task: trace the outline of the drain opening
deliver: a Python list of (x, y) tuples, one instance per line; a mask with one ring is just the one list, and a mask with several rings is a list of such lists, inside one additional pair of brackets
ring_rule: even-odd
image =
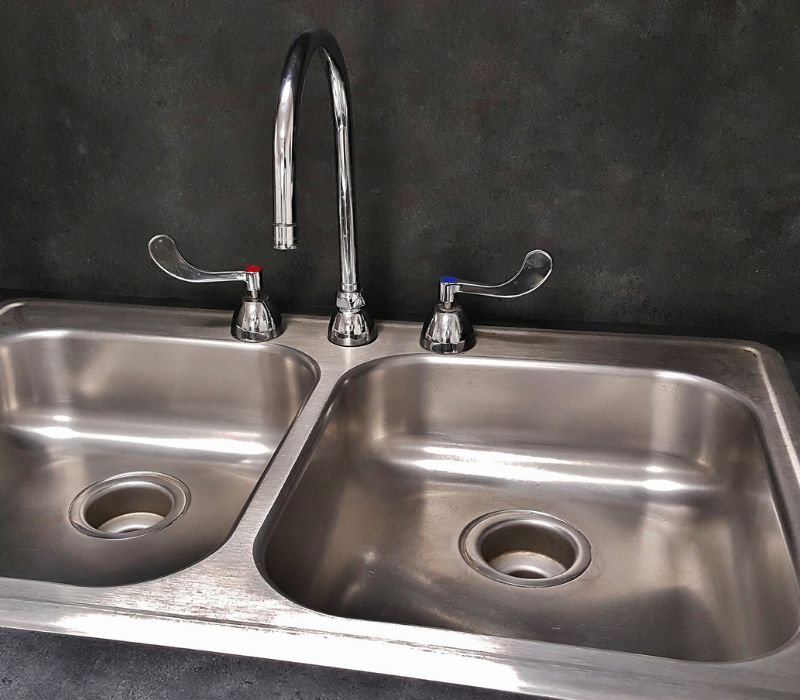
[(500, 511), (483, 516), (472, 522), (462, 533), (460, 547), (462, 555), (469, 564), (480, 573), (496, 581), (522, 587), (547, 587), (571, 581), (585, 571), (591, 561), (591, 548), (586, 537), (570, 524), (552, 516), (534, 511), (512, 510)]
[(70, 506), (69, 513), (70, 520), (75, 527), (85, 534), (108, 539), (118, 539), (134, 537), (161, 530), (176, 520), (188, 508), (189, 492), (184, 483), (168, 475), (152, 472), (135, 472), (116, 476), (93, 484), (79, 494)]

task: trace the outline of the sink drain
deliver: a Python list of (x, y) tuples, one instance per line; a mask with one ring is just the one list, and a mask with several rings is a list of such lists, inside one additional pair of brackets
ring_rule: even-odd
[(136, 472), (123, 474), (94, 483), (81, 492), (70, 505), (69, 516), (71, 523), (84, 534), (107, 539), (121, 539), (135, 537), (161, 530), (176, 520), (187, 509), (189, 502), (189, 491), (185, 484), (176, 478), (156, 472)]
[(460, 551), (466, 562), (482, 574), (496, 581), (521, 587), (549, 587), (571, 581), (585, 571), (591, 561), (591, 547), (586, 537), (571, 525), (562, 520), (546, 514), (527, 510), (506, 510), (487, 514), (470, 523), (462, 533), (460, 540)]

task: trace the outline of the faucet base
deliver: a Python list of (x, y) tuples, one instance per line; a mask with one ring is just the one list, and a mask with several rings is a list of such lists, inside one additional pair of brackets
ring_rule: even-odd
[(282, 320), (280, 315), (268, 299), (259, 298), (257, 299), (245, 298), (234, 314), (231, 324), (231, 333), (235, 339), (246, 342), (264, 342), (278, 337), (284, 330)]
[(371, 315), (365, 307), (357, 310), (339, 310), (332, 315), (328, 330), (328, 340), (335, 345), (347, 347), (354, 347), (366, 345), (374, 341), (377, 335)]
[(432, 310), (423, 326), (420, 338), (420, 345), (425, 349), (438, 354), (459, 354), (474, 347), (476, 340), (472, 324), (461, 306), (453, 303), (438, 303)]
[(378, 337), (371, 315), (367, 309), (366, 304), (360, 291), (348, 292), (340, 289), (337, 294), (337, 311), (332, 315), (328, 330), (328, 340), (335, 345), (347, 347), (354, 347), (366, 345), (374, 341)]

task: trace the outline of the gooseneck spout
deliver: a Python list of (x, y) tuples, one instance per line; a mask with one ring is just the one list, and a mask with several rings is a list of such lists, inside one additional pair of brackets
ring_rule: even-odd
[(337, 294), (337, 308), (331, 319), (328, 335), (330, 341), (338, 345), (349, 346), (365, 345), (375, 339), (376, 331), (360, 290), (357, 271), (357, 255), (354, 216), (350, 124), (351, 107), (348, 78), (344, 59), (336, 39), (326, 30), (310, 30), (299, 35), (289, 50), (283, 69), (275, 121), (274, 140), (274, 247), (282, 251), (296, 248), (298, 239), (296, 227), (295, 196), (295, 166), (294, 145), (297, 129), (297, 117), (307, 70), (318, 50), (323, 59), (331, 92), (336, 146), (340, 263), (340, 285)]

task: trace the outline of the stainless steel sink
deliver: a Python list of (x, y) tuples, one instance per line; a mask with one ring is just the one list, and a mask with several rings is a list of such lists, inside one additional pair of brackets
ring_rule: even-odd
[[(753, 409), (738, 395), (718, 383), (674, 372), (515, 360), (447, 359), (421, 355), (379, 360), (353, 370), (341, 380), (296, 469), (298, 480), (265, 540), (265, 574), (286, 595), (309, 608), (336, 615), (696, 660), (735, 661), (766, 654), (786, 642), (798, 628), (798, 587), (769, 475), (769, 461)], [(579, 554), (564, 527), (531, 523), (529, 510), (565, 521), (585, 537), (590, 563), (573, 578), (550, 580), (567, 571)], [(497, 512), (488, 535), (479, 537), (471, 559), (465, 550), (471, 522)]]
[(743, 342), (482, 328), (470, 353), (453, 359), (419, 352), (419, 324), (381, 323), (374, 344), (344, 349), (326, 341), (327, 319), (288, 316), (284, 334), (264, 346), (249, 346), (231, 339), (229, 312), (25, 300), (0, 306), (0, 625), (257, 656), (437, 680), (555, 698), (782, 699), (800, 696), (800, 442), (800, 408), (781, 358), (766, 347)]
[(186, 567), (219, 547), (229, 536), (264, 469), (317, 380), (315, 365), (299, 352), (276, 346), (253, 347), (215, 341), (78, 330), (73, 328), (26, 332), (2, 338), (0, 347), (0, 576), (48, 580), (87, 586), (109, 586), (150, 579)]

